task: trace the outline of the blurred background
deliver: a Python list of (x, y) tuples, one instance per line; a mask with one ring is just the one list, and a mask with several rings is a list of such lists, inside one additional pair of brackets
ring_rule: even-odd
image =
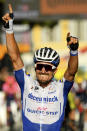
[(87, 0), (12, 0), (0, 0), (0, 131), (22, 131), (21, 110), (21, 98), (20, 89), (14, 77), (13, 72), (13, 67), (10, 59), (7, 53), (6, 47), (5, 42), (6, 44), (5, 33), (2, 28), (2, 22), (1, 18), (4, 14), (8, 12), (8, 3), (11, 3), (13, 7), (15, 19), (14, 22), (14, 31), (16, 40), (18, 44), (20, 50), (21, 56), (25, 65), (26, 71), (32, 74), (33, 78), (35, 78), (35, 73), (34, 68), (33, 57), (35, 50), (41, 47), (45, 47), (45, 46), (54, 48), (55, 50), (59, 52), (61, 59), (60, 64), (58, 68), (58, 70), (55, 75), (56, 80), (62, 79), (64, 73), (66, 69), (69, 57), (69, 50), (67, 47), (66, 42), (66, 38), (67, 32), (70, 32), (72, 36), (75, 36), (79, 38), (79, 67), (78, 71), (76, 75), (74, 84), (68, 96), (68, 100), (66, 109), (65, 113), (65, 117), (61, 131), (87, 131), (87, 59), (87, 4)]

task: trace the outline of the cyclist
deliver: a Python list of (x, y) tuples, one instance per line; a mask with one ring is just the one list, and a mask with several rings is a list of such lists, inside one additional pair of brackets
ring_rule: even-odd
[(23, 62), (20, 56), (19, 50), (16, 41), (14, 37), (13, 26), (13, 13), (12, 9), (11, 4), (9, 4), (9, 8), (10, 14), (5, 14), (2, 18), (4, 21), (4, 25), (6, 32), (6, 42), (8, 53), (11, 58), (14, 67), (14, 71), (16, 79), (21, 89), (22, 112), (23, 127), (23, 131), (60, 131), (61, 127), (64, 117), (64, 112), (67, 100), (67, 96), (72, 86), (74, 81), (75, 73), (77, 72), (78, 66), (78, 39), (75, 37), (70, 36), (70, 33), (67, 34), (67, 45), (69, 46), (70, 52), (70, 56), (67, 69), (64, 75), (64, 76), (63, 80), (59, 81), (54, 80), (54, 75), (56, 71), (60, 61), (60, 59), (59, 55), (54, 49), (46, 47), (37, 50), (34, 55), (34, 59), (36, 76), (37, 79), (35, 80), (32, 79), (31, 75), (25, 73), (25, 70)]

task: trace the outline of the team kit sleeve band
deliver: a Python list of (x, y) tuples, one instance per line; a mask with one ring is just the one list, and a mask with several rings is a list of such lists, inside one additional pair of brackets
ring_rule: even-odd
[(78, 50), (72, 51), (74, 50), (70, 50), (70, 55), (73, 56), (77, 56), (78, 54)]
[(7, 22), (3, 20), (2, 21), (4, 27), (4, 31), (5, 29), (6, 33), (11, 34), (13, 33), (13, 27), (14, 15), (13, 13), (9, 13), (9, 15), (11, 19), (9, 20), (7, 21), (9, 22)]

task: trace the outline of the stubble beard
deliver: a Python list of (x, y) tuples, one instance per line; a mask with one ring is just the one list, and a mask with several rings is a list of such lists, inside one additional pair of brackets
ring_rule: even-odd
[(39, 81), (40, 86), (45, 87), (48, 85), (50, 85), (48, 84), (52, 81), (53, 77), (49, 80), (45, 80), (47, 81), (40, 80), (37, 78), (38, 83)]
[(49, 84), (51, 82), (52, 78), (49, 80), (44, 81), (37, 79), (40, 84)]

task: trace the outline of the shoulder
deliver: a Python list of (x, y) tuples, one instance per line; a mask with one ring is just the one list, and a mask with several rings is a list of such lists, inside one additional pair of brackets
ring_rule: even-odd
[(22, 69), (16, 70), (15, 69), (14, 74), (16, 78), (17, 79), (21, 81), (28, 80), (32, 78), (29, 72), (26, 71), (25, 68), (20, 68)]
[(75, 82), (74, 81), (70, 81), (66, 80), (63, 76), (63, 78), (59, 80), (54, 80), (54, 84), (55, 83), (59, 85), (64, 85), (62, 86), (67, 85), (65, 86), (71, 85)]
[(29, 77), (30, 77), (30, 73), (26, 71), (25, 70), (25, 75)]
[(56, 87), (61, 87), (62, 86), (64, 82), (63, 79), (58, 80), (54, 79), (52, 81), (53, 85), (58, 86)]
[(16, 74), (18, 74), (23, 75), (21, 74), (28, 76), (30, 76), (29, 71), (28, 73), (24, 67), (18, 70), (14, 70), (15, 75)]
[(61, 83), (61, 85), (64, 81), (64, 79), (58, 79), (60, 80), (54, 79), (53, 78), (54, 83)]
[(61, 80), (60, 78), (59, 83), (63, 83), (64, 82), (62, 78)]

